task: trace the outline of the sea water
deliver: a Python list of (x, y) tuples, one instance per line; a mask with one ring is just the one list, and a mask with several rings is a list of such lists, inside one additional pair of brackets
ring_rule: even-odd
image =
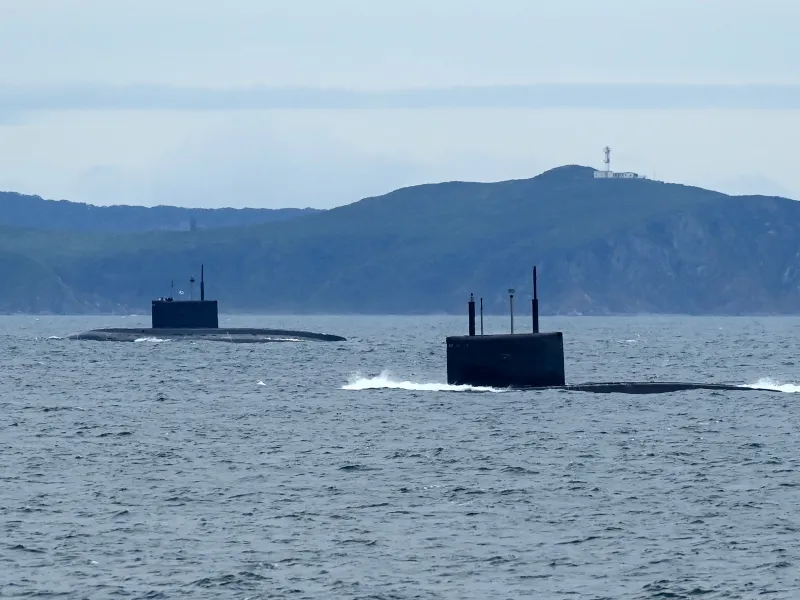
[[(68, 334), (103, 326), (146, 326), (148, 317), (0, 317), (0, 597), (129, 598), (755, 598), (796, 598), (800, 589), (800, 429), (798, 349), (800, 318), (541, 318), (542, 329), (564, 331), (568, 383), (621, 380), (720, 382), (756, 386), (770, 391), (697, 391), (641, 396), (554, 391), (514, 391), (446, 385), (444, 336), (466, 332), (466, 317), (221, 317), (221, 325), (296, 328), (345, 335), (345, 343), (302, 342), (258, 345), (142, 339), (137, 343), (69, 341)], [(486, 332), (507, 333), (506, 318), (486, 318)], [(518, 316), (514, 328), (524, 332), (525, 319)]]

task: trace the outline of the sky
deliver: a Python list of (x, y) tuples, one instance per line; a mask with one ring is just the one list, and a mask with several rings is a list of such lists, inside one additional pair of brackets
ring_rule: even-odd
[(634, 171), (661, 180), (705, 187), (733, 194), (768, 194), (800, 199), (800, 171), (795, 164), (796, 142), (800, 138), (799, 3), (795, 0), (481, 0), (0, 0), (0, 185), (0, 189), (91, 203), (222, 207), (333, 207), (409, 185), (452, 180), (489, 181), (532, 177), (557, 165), (578, 164), (602, 169), (603, 147), (612, 146), (612, 169)]

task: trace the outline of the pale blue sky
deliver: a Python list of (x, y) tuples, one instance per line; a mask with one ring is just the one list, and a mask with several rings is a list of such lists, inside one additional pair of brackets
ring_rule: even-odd
[(226, 2), (198, 0), (0, 0), (0, 189), (99, 203), (177, 204), (187, 206), (334, 206), (410, 184), (456, 179), (487, 181), (532, 176), (557, 165), (574, 163), (601, 167), (603, 145), (613, 146), (613, 167), (729, 192), (779, 194), (800, 199), (800, 170), (796, 169), (796, 140), (800, 138), (799, 3), (794, 0), (548, 0), (230, 0)]

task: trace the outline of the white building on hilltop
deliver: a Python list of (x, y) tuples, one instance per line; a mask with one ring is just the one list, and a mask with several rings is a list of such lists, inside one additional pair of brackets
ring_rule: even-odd
[(604, 147), (605, 157), (605, 170), (595, 170), (593, 176), (594, 178), (607, 179), (645, 179), (646, 177), (633, 172), (614, 172), (610, 170), (610, 159), (611, 147)]
[(593, 176), (594, 178), (609, 179), (613, 178), (616, 179), (643, 179), (647, 177), (642, 176), (634, 172), (619, 172), (603, 171), (595, 170)]

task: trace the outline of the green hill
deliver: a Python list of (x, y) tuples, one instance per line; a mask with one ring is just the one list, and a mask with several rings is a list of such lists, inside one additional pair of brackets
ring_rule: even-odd
[(190, 229), (193, 220), (197, 228), (206, 229), (243, 226), (249, 224), (283, 221), (319, 211), (315, 209), (301, 209), (291, 208), (279, 209), (229, 208), (205, 209), (164, 206), (149, 207), (124, 205), (100, 206), (62, 200), (45, 200), (38, 196), (25, 195), (12, 192), (0, 192), (0, 226), (28, 228), (63, 231), (132, 233), (152, 231), (177, 231)]
[(148, 310), (150, 298), (168, 293), (170, 279), (188, 292), (188, 279), (205, 262), (208, 296), (221, 300), (221, 311), (349, 312), (388, 313), (462, 312), (470, 292), (483, 297), (487, 310), (506, 311), (506, 288), (516, 287), (521, 301), (529, 296), (532, 264), (539, 265), (542, 313), (555, 314), (693, 313), (800, 313), (800, 204), (792, 200), (767, 197), (734, 197), (702, 189), (647, 180), (594, 180), (590, 168), (570, 166), (554, 169), (531, 179), (489, 183), (452, 182), (411, 187), (298, 219), (231, 229), (125, 235), (26, 232), (3, 232), (0, 251), (34, 260), (38, 270), (25, 268), (12, 299), (0, 289), (0, 309), (44, 310), (30, 298), (43, 296), (43, 280), (54, 281), (51, 311), (117, 311)]

